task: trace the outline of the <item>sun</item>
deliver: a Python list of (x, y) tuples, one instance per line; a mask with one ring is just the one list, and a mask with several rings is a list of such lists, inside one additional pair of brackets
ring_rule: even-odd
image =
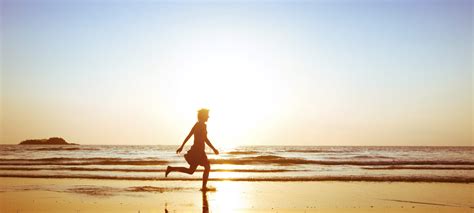
[(187, 51), (181, 54), (179, 61), (172, 61), (174, 71), (170, 79), (168, 91), (168, 98), (172, 103), (174, 114), (178, 116), (177, 121), (182, 123), (190, 117), (194, 118), (196, 111), (200, 108), (210, 108), (210, 118), (208, 122), (208, 130), (210, 138), (216, 138), (228, 145), (254, 145), (259, 139), (260, 131), (269, 125), (286, 104), (285, 100), (288, 94), (281, 87), (283, 79), (276, 75), (278, 68), (267, 62), (272, 53), (262, 52), (261, 43), (254, 39), (244, 38), (235, 33), (232, 38), (228, 36), (212, 37), (216, 39), (208, 39), (196, 40), (188, 45)]

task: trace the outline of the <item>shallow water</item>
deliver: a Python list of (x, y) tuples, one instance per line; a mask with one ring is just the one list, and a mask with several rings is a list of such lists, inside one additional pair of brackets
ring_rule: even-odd
[[(325, 180), (348, 181), (389, 181), (424, 182), (474, 182), (474, 147), (372, 147), (304, 146), (246, 146), (222, 150), (220, 155), (207, 153), (212, 165), (211, 180), (262, 181), (321, 181)], [(180, 166), (188, 166), (183, 157), (183, 153), (179, 155), (175, 154), (176, 146), (118, 146), (72, 145), (65, 146), (39, 145), (0, 145), (0, 177), (76, 178), (106, 179), (147, 180), (200, 180), (202, 170), (198, 170), (196, 174), (192, 175), (173, 173), (167, 178), (163, 177), (167, 165)]]

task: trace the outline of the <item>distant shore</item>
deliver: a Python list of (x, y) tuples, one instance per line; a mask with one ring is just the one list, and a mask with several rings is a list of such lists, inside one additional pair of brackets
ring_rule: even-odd
[(78, 145), (80, 144), (70, 143), (68, 142), (62, 138), (56, 137), (52, 137), (48, 139), (31, 139), (25, 140), (19, 143), (19, 145)]

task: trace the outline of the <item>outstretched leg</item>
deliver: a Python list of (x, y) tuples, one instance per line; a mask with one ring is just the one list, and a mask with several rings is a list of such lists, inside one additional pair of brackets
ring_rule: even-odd
[(207, 186), (206, 188), (207, 183), (210, 170), (210, 164), (208, 164), (204, 166), (205, 168), (204, 173), (203, 171), (203, 176), (202, 189), (203, 191), (208, 189), (207, 188)]
[(189, 174), (193, 174), (195, 171), (197, 167), (197, 165), (193, 165), (188, 168), (184, 167), (176, 167), (168, 166), (165, 174), (165, 177), (167, 177), (169, 173), (173, 171), (185, 173)]

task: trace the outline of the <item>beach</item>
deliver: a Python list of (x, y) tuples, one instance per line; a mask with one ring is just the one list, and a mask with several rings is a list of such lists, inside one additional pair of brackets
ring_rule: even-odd
[(2, 145), (0, 151), (0, 210), (4, 212), (382, 212), (472, 212), (474, 208), (474, 147), (402, 147), (272, 146), (257, 146), (222, 148), (220, 156), (208, 153), (211, 165), (208, 187), (212, 189), (206, 193), (201, 193), (202, 167), (192, 175), (172, 172), (167, 178), (164, 174), (167, 165), (188, 166), (182, 155), (176, 155), (174, 146), (32, 146)]
[(202, 212), (206, 212), (206, 204), (209, 212), (382, 212), (474, 212), (474, 184), (452, 183), (354, 182), (323, 181), (317, 182), (259, 182), (237, 181), (210, 181), (209, 186), (213, 189), (205, 194), (199, 190), (200, 181), (140, 181), (118, 180), (58, 179), (28, 178), (1, 178), (0, 209), (4, 212)]

